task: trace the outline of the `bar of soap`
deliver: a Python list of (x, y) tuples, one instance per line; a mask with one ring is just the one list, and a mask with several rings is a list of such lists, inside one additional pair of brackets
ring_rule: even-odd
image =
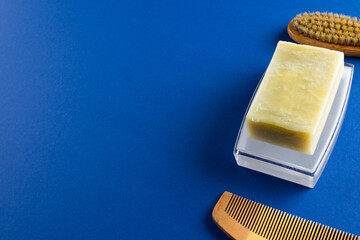
[(330, 110), (342, 76), (344, 68), (344, 56), (342, 52), (334, 51), (322, 48), (280, 41), (277, 46), (275, 52), (246, 116), (246, 121), (249, 137), (312, 155), (315, 150)]

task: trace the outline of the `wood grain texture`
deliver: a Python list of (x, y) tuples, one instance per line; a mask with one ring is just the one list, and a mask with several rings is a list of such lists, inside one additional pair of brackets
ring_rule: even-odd
[(311, 221), (303, 219), (270, 207), (263, 205), (228, 192), (224, 192), (214, 208), (212, 214), (213, 219), (220, 229), (226, 233), (231, 239), (238, 240), (311, 240), (360, 240), (360, 237)]
[(302, 44), (310, 45), (329, 49), (344, 52), (345, 57), (346, 56), (353, 57), (360, 57), (360, 47), (351, 46), (347, 46), (343, 45), (333, 44), (321, 41), (305, 36), (296, 30), (295, 29), (293, 24), (293, 20), (292, 19), (288, 25), (287, 30), (287, 31), (290, 37), (296, 42)]

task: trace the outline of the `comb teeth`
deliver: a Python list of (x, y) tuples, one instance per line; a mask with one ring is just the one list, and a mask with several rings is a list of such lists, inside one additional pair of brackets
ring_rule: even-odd
[(352, 18), (349, 16), (330, 13), (324, 12), (323, 13), (317, 12), (305, 13), (299, 14), (295, 17), (293, 22), (295, 30), (296, 30), (305, 36), (321, 41), (336, 44), (351, 46), (360, 46), (360, 41), (358, 33), (360, 32), (360, 22), (357, 21), (357, 18)]
[(232, 194), (224, 212), (240, 224), (258, 235), (268, 240), (301, 240), (305, 239), (310, 240), (320, 240), (324, 239), (333, 240), (354, 240), (359, 238), (357, 236), (312, 221), (306, 220), (296, 216), (287, 213), (241, 197), (234, 194)]

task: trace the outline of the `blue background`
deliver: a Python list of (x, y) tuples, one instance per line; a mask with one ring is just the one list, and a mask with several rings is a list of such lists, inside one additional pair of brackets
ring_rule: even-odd
[(195, 0), (149, 1), (132, 0), (110, 1), (0, 1), (0, 239), (228, 239), (212, 222), (211, 211), (222, 192), (226, 190), (276, 208), (356, 234), (360, 234), (359, 128), (360, 112), (360, 60), (346, 57), (346, 61), (355, 65), (354, 78), (346, 116), (337, 144), (321, 178), (314, 190), (236, 166), (232, 151), (244, 112), (256, 85), (268, 65), (278, 40), (290, 40), (286, 32), (287, 23), (297, 14), (306, 11), (331, 11), (360, 17), (360, 9), (356, 2), (307, 0), (297, 1), (234, 1), (199, 1)]

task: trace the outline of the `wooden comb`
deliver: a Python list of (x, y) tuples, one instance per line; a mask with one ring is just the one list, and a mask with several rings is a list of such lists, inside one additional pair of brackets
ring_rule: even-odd
[(212, 215), (213, 219), (220, 229), (226, 233), (231, 239), (238, 240), (283, 240), (287, 239), (294, 240), (360, 240), (360, 237), (311, 221), (300, 218), (270, 207), (255, 202), (225, 191), (215, 206)]

